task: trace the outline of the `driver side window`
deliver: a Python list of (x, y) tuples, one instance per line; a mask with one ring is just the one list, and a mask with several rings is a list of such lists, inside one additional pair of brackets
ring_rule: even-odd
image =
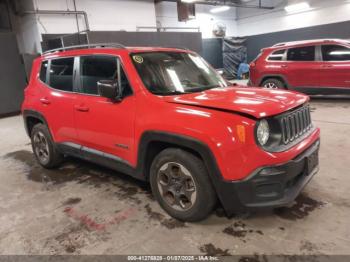
[[(130, 86), (129, 82), (123, 69), (118, 58), (113, 56), (101, 55), (95, 55), (91, 56), (84, 56), (80, 57), (80, 68), (81, 88), (80, 92), (86, 94), (95, 95), (99, 95), (97, 86), (97, 82), (103, 80), (119, 80), (123, 91), (123, 96), (126, 96), (132, 94), (132, 90)], [(119, 66), (120, 70), (117, 70)]]

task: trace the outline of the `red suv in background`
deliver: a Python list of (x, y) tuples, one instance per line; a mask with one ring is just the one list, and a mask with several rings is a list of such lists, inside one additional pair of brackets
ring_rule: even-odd
[(322, 94), (325, 95), (350, 95), (350, 41), (342, 40), (311, 40), (304, 41), (281, 43), (268, 48), (263, 49), (257, 58), (250, 64), (250, 86), (259, 86), (267, 88), (275, 88), (295, 90), (312, 95)]
[(68, 154), (109, 167), (150, 183), (153, 194), (163, 208), (173, 217), (187, 221), (198, 221), (208, 216), (219, 200), (228, 214), (249, 209), (284, 206), (292, 202), (317, 171), (320, 130), (312, 124), (307, 96), (286, 91), (253, 89), (231, 86), (197, 54), (188, 50), (165, 48), (126, 48), (122, 46), (97, 45), (76, 47), (69, 50), (57, 50), (46, 53), (34, 61), (29, 85), (25, 90), (25, 98), (22, 108), (25, 126), (32, 143), (33, 152), (38, 162), (45, 168), (53, 168), (59, 166)]

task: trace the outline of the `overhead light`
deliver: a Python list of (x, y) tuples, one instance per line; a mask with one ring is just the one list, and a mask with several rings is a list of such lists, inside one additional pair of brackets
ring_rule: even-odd
[(181, 2), (186, 3), (193, 3), (197, 1), (198, 0), (181, 0)]
[(226, 11), (230, 9), (230, 7), (228, 6), (220, 6), (218, 7), (213, 8), (209, 11), (212, 13), (217, 13)]
[(288, 13), (292, 13), (304, 11), (310, 9), (310, 6), (308, 2), (302, 2), (298, 3), (289, 5), (286, 6), (285, 9)]

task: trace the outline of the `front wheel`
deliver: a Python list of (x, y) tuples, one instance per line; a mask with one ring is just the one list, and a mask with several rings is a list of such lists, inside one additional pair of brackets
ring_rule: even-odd
[(152, 191), (162, 208), (173, 217), (180, 220), (193, 222), (205, 219), (212, 211), (216, 203), (216, 195), (211, 183), (205, 166), (202, 160), (196, 156), (184, 150), (174, 148), (170, 148), (162, 151), (153, 161), (150, 172), (150, 179)]

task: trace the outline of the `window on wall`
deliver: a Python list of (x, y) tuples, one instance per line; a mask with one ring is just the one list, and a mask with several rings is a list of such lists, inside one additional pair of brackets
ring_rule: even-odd
[(336, 45), (323, 45), (322, 47), (322, 51), (323, 61), (350, 61), (350, 48), (344, 46)]
[(131, 89), (127, 78), (121, 66), (119, 68), (119, 61), (116, 57), (110, 56), (84, 56), (80, 58), (81, 70), (81, 80), (82, 88), (81, 92), (86, 93), (84, 94), (99, 95), (98, 91), (97, 82), (104, 80), (118, 80), (120, 76), (120, 81), (121, 87), (123, 91), (123, 95), (125, 96), (131, 93)]
[(315, 61), (315, 46), (305, 46), (307, 47), (303, 47), (293, 48), (289, 49), (287, 55), (287, 60), (290, 61)]
[(286, 49), (285, 51), (285, 49), (281, 50), (278, 50), (272, 53), (268, 58), (269, 61), (282, 61), (285, 54)]
[(46, 83), (47, 73), (48, 61), (43, 61), (41, 65), (40, 73), (39, 77), (42, 82)]
[(73, 91), (73, 78), (74, 58), (61, 58), (59, 59), (55, 59), (51, 60), (50, 73), (50, 79), (49, 77), (50, 82), (49, 84), (52, 88), (64, 91)]

